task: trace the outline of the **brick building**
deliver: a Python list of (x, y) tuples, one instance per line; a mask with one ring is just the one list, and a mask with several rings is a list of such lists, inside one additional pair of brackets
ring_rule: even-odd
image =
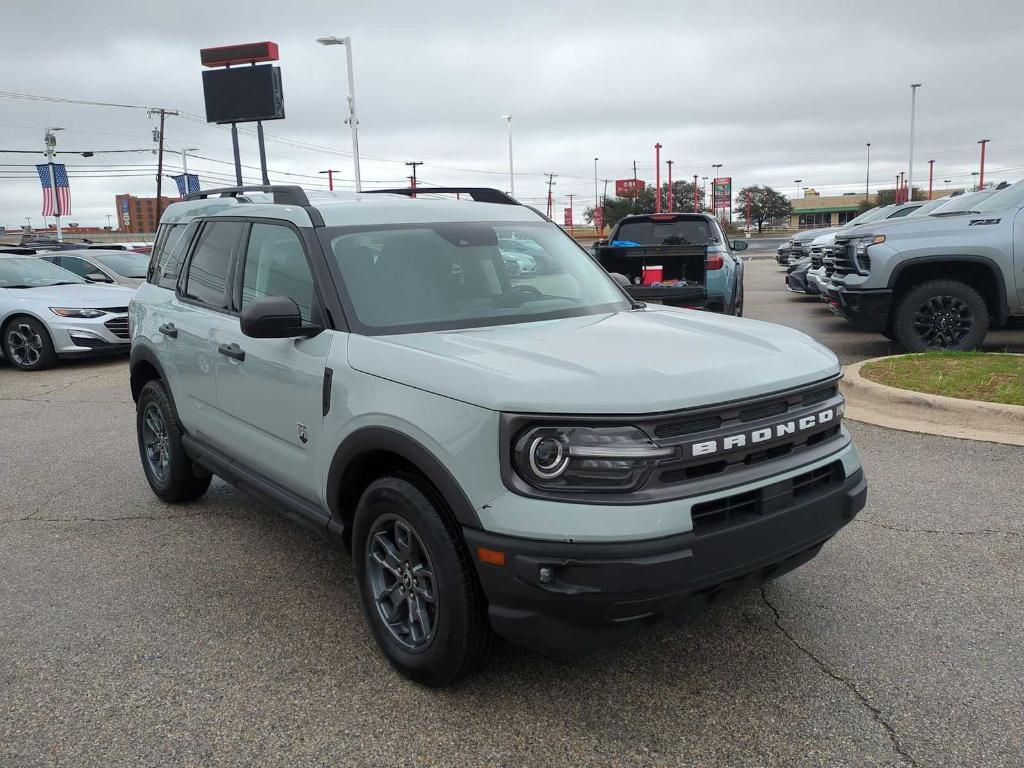
[[(158, 223), (156, 208), (157, 198), (141, 198), (126, 194), (116, 195), (116, 218), (118, 225), (118, 231), (133, 233), (151, 233), (156, 231)], [(162, 197), (161, 212), (174, 202), (178, 202), (177, 198)]]

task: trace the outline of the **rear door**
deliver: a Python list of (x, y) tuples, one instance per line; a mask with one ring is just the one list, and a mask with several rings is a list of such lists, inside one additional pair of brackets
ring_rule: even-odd
[[(224, 439), (230, 444), (232, 457), (310, 501), (317, 502), (321, 485), (322, 431), (326, 361), (335, 332), (328, 329), (311, 338), (258, 339), (244, 336), (237, 321), (217, 327), (214, 344), (221, 353), (216, 356), (218, 397), (223, 420)], [(285, 296), (297, 301), (305, 323), (324, 324), (310, 261), (298, 229), (284, 222), (261, 221), (252, 223), (245, 247), (241, 249), (235, 272), (234, 305), (240, 310), (256, 298), (267, 296)]]
[(226, 448), (218, 405), (216, 382), (216, 366), (219, 355), (216, 341), (218, 330), (238, 325), (238, 318), (231, 305), (229, 289), (232, 262), (239, 247), (244, 226), (240, 221), (209, 220), (203, 223), (191, 252), (177, 282), (177, 290), (159, 330), (160, 334), (167, 338), (166, 345), (171, 354), (176, 379), (173, 395), (180, 419), (188, 431), (221, 448)]

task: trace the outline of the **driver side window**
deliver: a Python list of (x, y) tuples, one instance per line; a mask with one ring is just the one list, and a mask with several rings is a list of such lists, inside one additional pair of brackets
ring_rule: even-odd
[(266, 296), (281, 296), (293, 299), (298, 306), (304, 323), (311, 324), (315, 293), (313, 279), (301, 241), (294, 231), (285, 226), (253, 223), (246, 252), (241, 299), (242, 308), (255, 299)]

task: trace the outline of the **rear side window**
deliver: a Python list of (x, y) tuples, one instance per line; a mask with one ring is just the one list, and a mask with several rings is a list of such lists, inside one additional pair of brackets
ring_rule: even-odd
[(184, 290), (185, 296), (218, 309), (226, 308), (226, 288), (231, 258), (239, 239), (242, 225), (236, 222), (207, 222), (201, 232), (188, 268)]
[(76, 257), (64, 256), (53, 258), (54, 263), (82, 277), (100, 271), (95, 267), (84, 260)]
[(299, 307), (304, 322), (311, 323), (314, 300), (314, 284), (301, 241), (294, 231), (284, 226), (264, 224), (252, 224), (246, 255), (242, 287), (241, 303), (243, 308), (255, 299), (266, 296), (278, 296), (292, 298)]
[(188, 228), (188, 224), (161, 225), (151, 256), (148, 281), (162, 287), (173, 289), (177, 281), (184, 249), (183, 235)]

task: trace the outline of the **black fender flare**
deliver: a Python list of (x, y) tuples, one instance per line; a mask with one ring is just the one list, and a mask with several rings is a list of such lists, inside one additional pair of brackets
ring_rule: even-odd
[(135, 388), (131, 386), (131, 381), (138, 365), (143, 362), (152, 365), (156, 370), (163, 383), (175, 417), (184, 432), (177, 410), (175, 399), (166, 373), (157, 353), (150, 344), (134, 341), (130, 350), (129, 365), (130, 387), (133, 401), (137, 402), (137, 395)]
[(418, 468), (437, 490), (460, 525), (476, 528), (483, 528), (473, 505), (454, 476), (432, 452), (416, 440), (393, 428), (369, 426), (357, 430), (345, 438), (336, 450), (330, 464), (326, 486), (326, 501), (334, 519), (345, 520), (345, 512), (340, 505), (342, 483), (351, 464), (362, 455), (374, 451), (386, 451), (396, 455)]
[(902, 261), (895, 266), (889, 277), (887, 287), (894, 290), (901, 274), (908, 268), (923, 264), (940, 263), (960, 263), (979, 264), (987, 268), (994, 279), (997, 287), (997, 312), (999, 323), (1005, 322), (1008, 315), (1008, 302), (1006, 294), (1006, 286), (1003, 271), (997, 263), (988, 257), (968, 255), (930, 256), (913, 257)]

